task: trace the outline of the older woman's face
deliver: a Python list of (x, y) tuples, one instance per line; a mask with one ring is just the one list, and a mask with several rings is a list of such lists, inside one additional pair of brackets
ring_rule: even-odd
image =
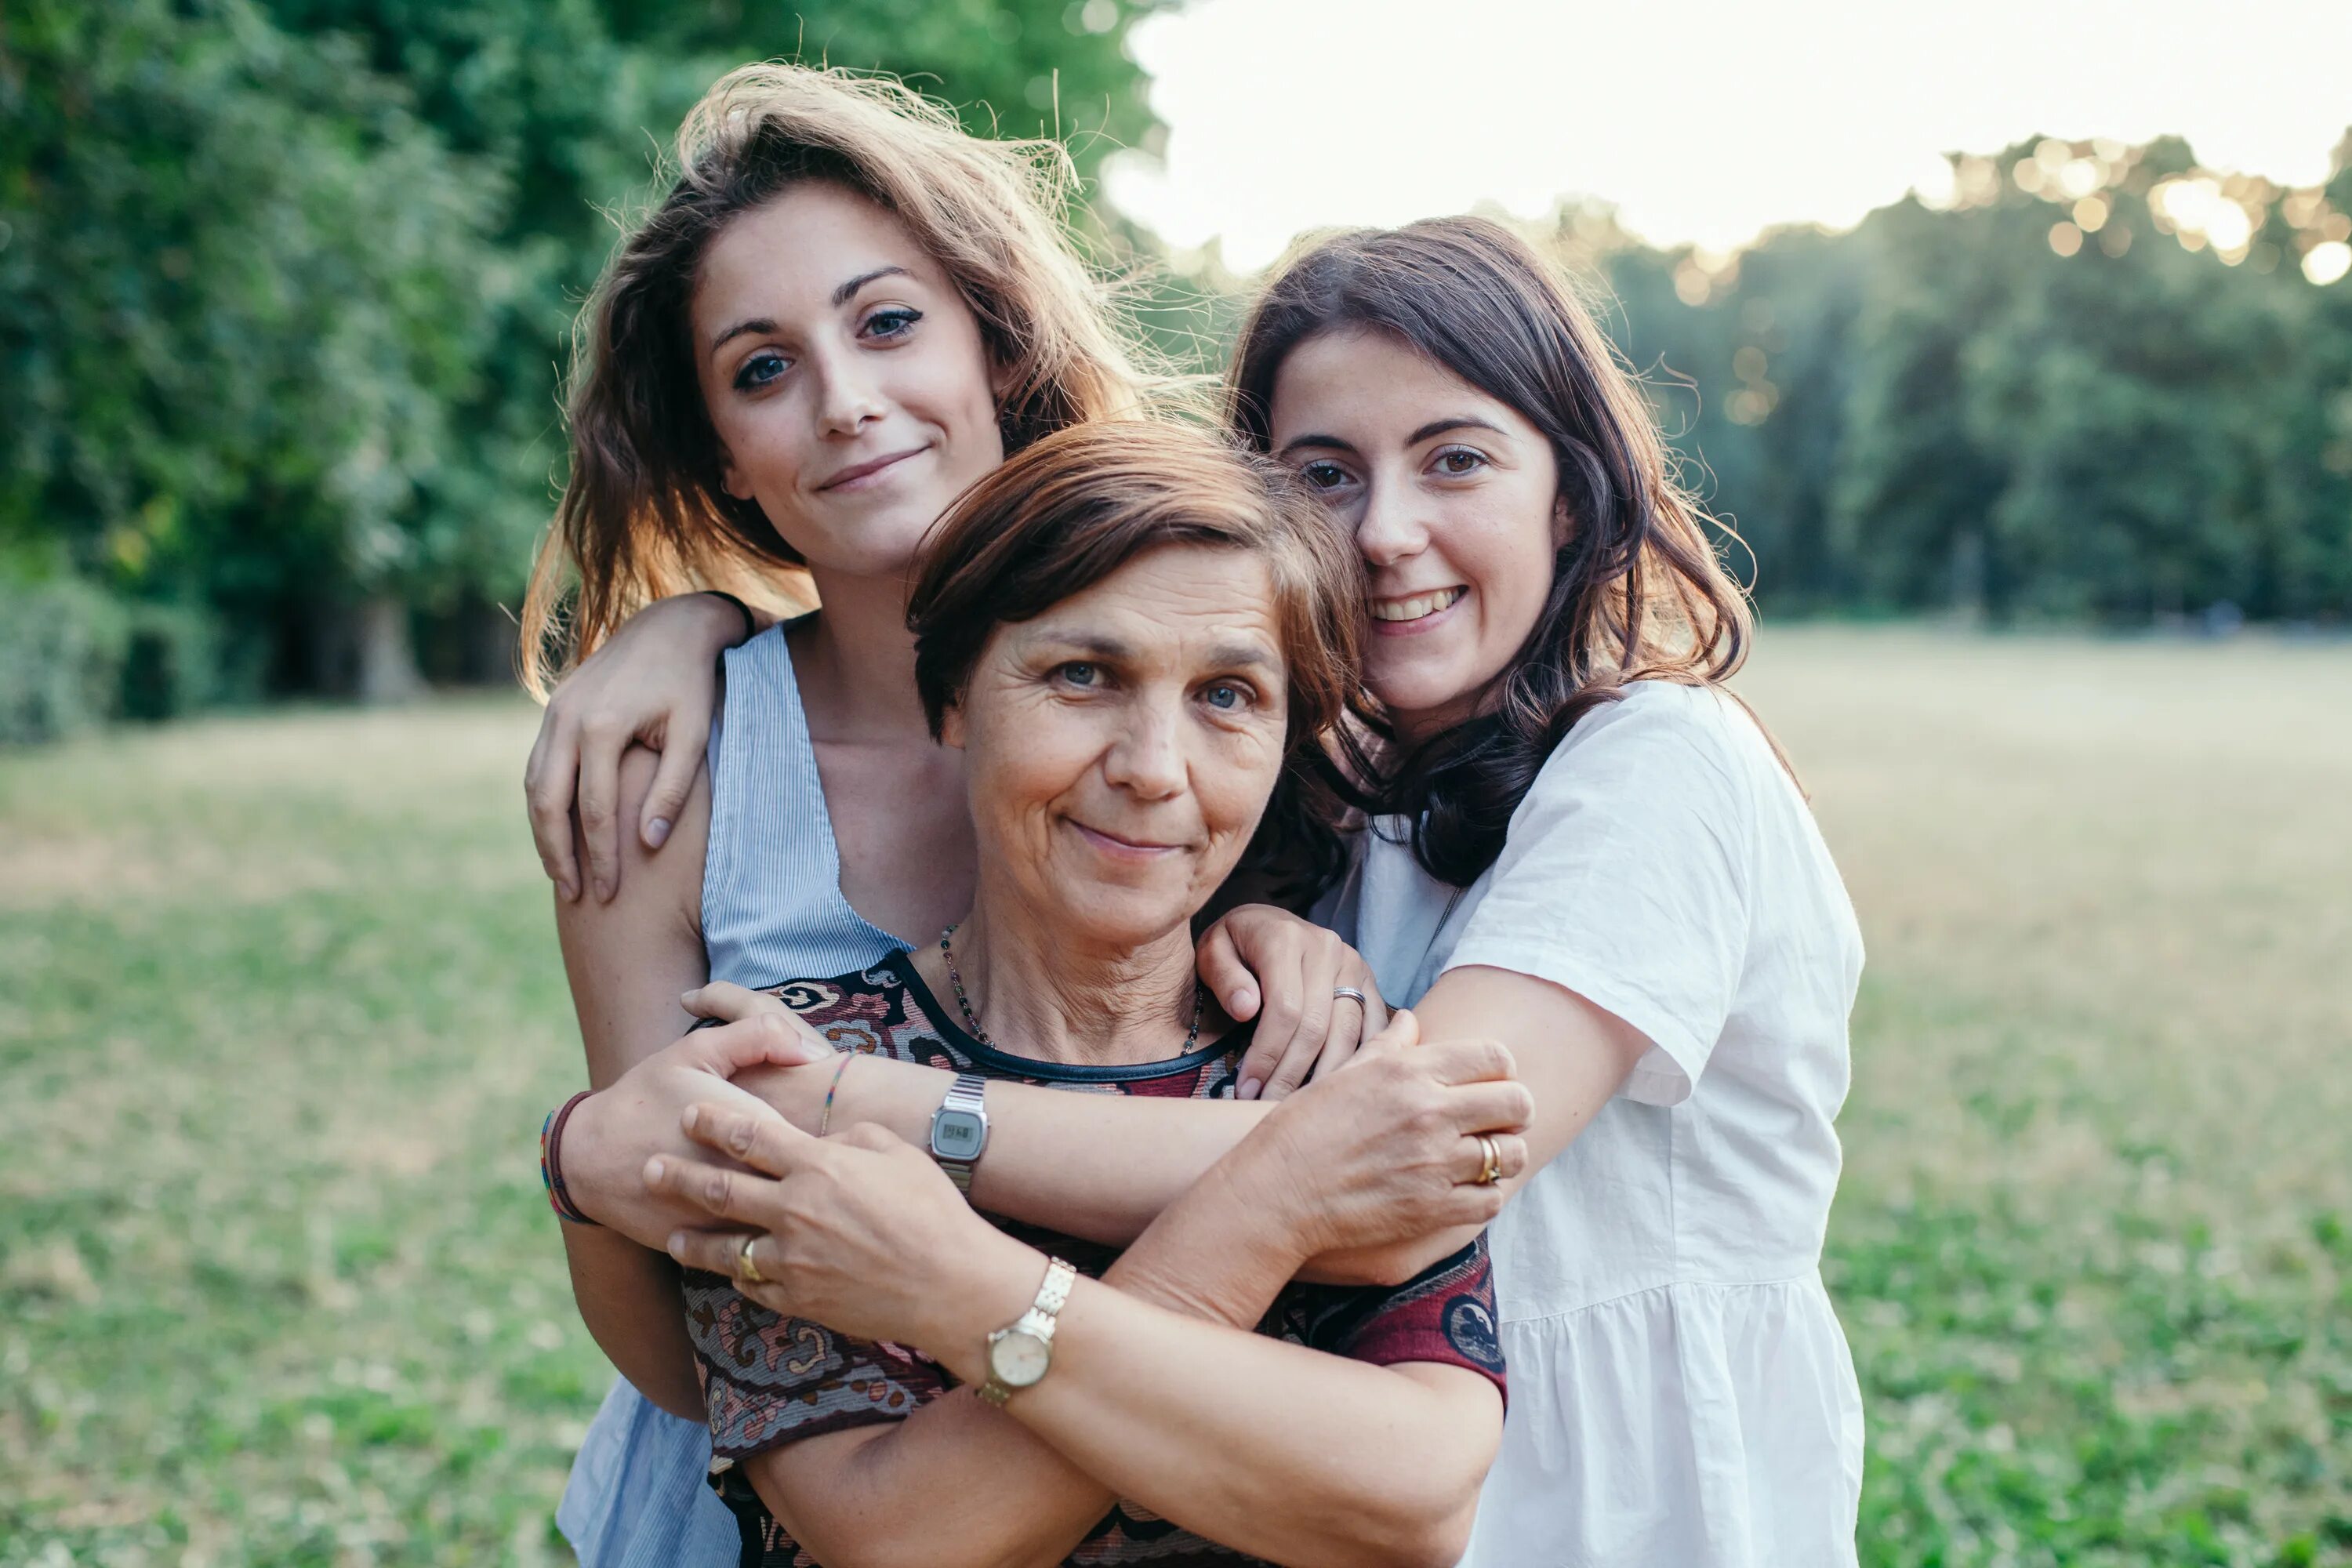
[(1269, 574), (1259, 558), (1239, 550), (1179, 544), (1152, 551), (1031, 621), (1003, 625), (992, 635), (944, 730), (949, 743), (963, 746), (985, 895), (1008, 895), (1015, 907), (1095, 951), (1129, 951), (1182, 927), (1230, 873), (1255, 830), (1282, 768), (1286, 727), (1286, 671)]

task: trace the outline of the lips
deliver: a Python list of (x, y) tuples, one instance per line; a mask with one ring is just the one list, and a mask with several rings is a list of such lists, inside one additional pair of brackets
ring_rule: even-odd
[(1130, 839), (1088, 826), (1069, 818), (1071, 826), (1097, 847), (1111, 855), (1124, 858), (1148, 858), (1174, 852), (1183, 847), (1179, 845), (1155, 843)]
[(1451, 606), (1467, 593), (1466, 586), (1455, 586), (1404, 596), (1376, 599), (1370, 602), (1370, 612), (1374, 620), (1392, 623), (1403, 623), (1420, 620)]
[(892, 453), (843, 469), (816, 488), (821, 491), (832, 490), (850, 485), (891, 467), (927, 449), (926, 446)]

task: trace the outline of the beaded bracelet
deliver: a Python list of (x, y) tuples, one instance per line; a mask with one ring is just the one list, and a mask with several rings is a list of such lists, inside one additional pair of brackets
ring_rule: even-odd
[(560, 1145), (564, 1126), (573, 1110), (593, 1091), (583, 1090), (574, 1094), (549, 1114), (541, 1128), (540, 1169), (551, 1207), (562, 1219), (573, 1224), (594, 1226), (601, 1224), (581, 1210), (570, 1196), (560, 1167)]

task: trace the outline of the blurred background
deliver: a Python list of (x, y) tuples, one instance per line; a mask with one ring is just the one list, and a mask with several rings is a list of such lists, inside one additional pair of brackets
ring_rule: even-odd
[(514, 691), (514, 608), (564, 459), (557, 401), (572, 319), (684, 110), (727, 67), (776, 55), (902, 73), (985, 132), (1061, 136), (1087, 182), (1080, 230), (1171, 358), (1213, 370), (1256, 276), (1299, 230), (1475, 208), (1512, 223), (1568, 262), (1653, 397), (1764, 617), (1744, 689), (1792, 752), (1859, 904), (1872, 952), (1855, 1026), (1847, 1173), (1825, 1265), (1863, 1375), (1872, 1426), (1862, 1552), (1869, 1564), (2352, 1564), (2352, 8), (2304, 4), (1640, 6), (1370, 0), (12, 0), (0, 9), (0, 1565), (562, 1562), (551, 1510), (609, 1371), (575, 1318), (531, 1158), (538, 1119), (582, 1071), (519, 783), (537, 710)]

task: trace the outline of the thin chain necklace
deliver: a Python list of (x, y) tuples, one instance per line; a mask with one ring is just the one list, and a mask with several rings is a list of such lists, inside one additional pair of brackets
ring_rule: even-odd
[[(1003, 1050), (983, 1028), (969, 999), (950, 942), (957, 925), (950, 925), (943, 931), (940, 942), (953, 992), (970, 1034), (982, 1045), (992, 1050)], [(1190, 1029), (1180, 1055), (1189, 1055), (1196, 1047), (1202, 1020), (1204, 989), (1196, 978), (1194, 988), (1194, 1004)]]

